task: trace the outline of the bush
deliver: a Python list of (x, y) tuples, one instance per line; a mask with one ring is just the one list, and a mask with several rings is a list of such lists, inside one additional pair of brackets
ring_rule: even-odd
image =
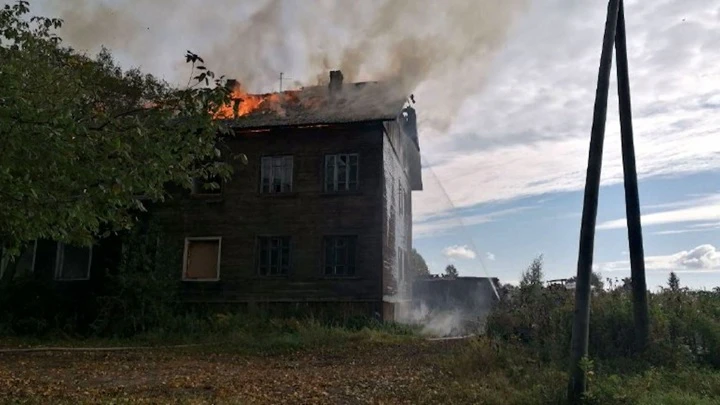
[[(702, 292), (685, 290), (675, 291), (668, 290), (649, 295), (649, 308), (651, 332), (648, 350), (639, 357), (635, 355), (632, 303), (630, 292), (620, 288), (610, 291), (596, 291), (591, 300), (591, 314), (589, 352), (591, 358), (603, 361), (604, 367), (631, 368), (643, 367), (647, 365), (676, 367), (685, 364), (694, 363), (720, 368), (720, 294), (716, 292)], [(571, 335), (574, 304), (572, 292), (564, 289), (546, 288), (531, 285), (522, 287), (498, 305), (489, 315), (487, 323), (487, 335), (493, 338), (511, 342), (520, 342), (531, 349), (544, 361), (550, 360), (558, 364), (567, 364)]]
[(177, 315), (179, 301), (177, 275), (175, 269), (179, 268), (174, 259), (176, 252), (165, 247), (161, 233), (151, 225), (141, 228), (124, 242), (120, 264), (118, 270), (106, 272), (102, 285), (102, 289), (95, 299), (98, 310), (97, 315), (91, 325), (94, 335), (107, 336), (126, 337), (163, 327)]

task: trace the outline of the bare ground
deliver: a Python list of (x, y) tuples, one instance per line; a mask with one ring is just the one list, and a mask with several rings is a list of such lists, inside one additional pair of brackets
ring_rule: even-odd
[(403, 343), (356, 343), (337, 348), (314, 349), (283, 355), (240, 355), (227, 348), (220, 350), (186, 349), (109, 352), (70, 352), (0, 353), (0, 402), (55, 403), (220, 403), (281, 404), (325, 404), (404, 403), (432, 402), (442, 372), (436, 361), (439, 356), (456, 346), (459, 341), (439, 341), (433, 342), (414, 341)]

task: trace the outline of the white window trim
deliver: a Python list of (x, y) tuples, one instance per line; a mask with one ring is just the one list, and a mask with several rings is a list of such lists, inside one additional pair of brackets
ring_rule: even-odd
[[(9, 263), (9, 261), (4, 255), (4, 248), (0, 248), (0, 279), (3, 277)], [(35, 269), (37, 250), (37, 240), (33, 240), (33, 252), (31, 264), (30, 273), (34, 273)]]
[[(273, 194), (292, 193), (294, 188), (294, 180), (295, 172), (294, 155), (283, 154), (285, 155), (272, 155), (262, 156), (260, 160), (260, 192), (263, 194)], [(273, 175), (273, 164), (275, 159), (283, 159), (283, 168), (281, 176), (281, 185), (283, 181), (288, 181), (289, 185), (289, 190), (276, 192), (272, 190), (273, 181), (275, 178)], [(266, 159), (270, 160), (269, 186), (268, 191), (265, 191), (263, 187), (263, 181), (265, 177), (265, 165), (264, 163)], [(285, 180), (285, 159), (289, 158), (290, 172), (290, 178)]]
[(88, 263), (87, 276), (83, 278), (64, 278), (60, 277), (62, 273), (62, 267), (64, 263), (64, 253), (62, 256), (62, 262), (61, 259), (61, 253), (65, 246), (65, 244), (61, 242), (57, 242), (55, 265), (54, 279), (57, 281), (82, 281), (89, 280), (91, 271), (93, 250), (92, 245), (89, 248), (89, 253)]
[[(324, 171), (328, 171), (328, 162), (330, 158), (334, 158), (333, 173), (333, 185), (332, 189), (328, 187), (327, 180), (327, 173), (324, 173), (323, 179), (325, 192), (338, 193), (354, 191), (359, 190), (360, 184), (360, 153), (337, 153), (325, 155)], [(341, 156), (346, 156), (348, 160), (348, 167), (346, 171), (345, 188), (341, 189), (339, 188), (338, 175), (338, 161)], [(349, 161), (351, 156), (355, 156), (357, 162), (355, 183), (357, 187), (353, 190), (349, 189), (350, 179)]]
[[(222, 236), (210, 236), (208, 237), (186, 237), (184, 242), (183, 263), (182, 281), (195, 282), (216, 282), (220, 280), (221, 256), (222, 240)], [(218, 241), (218, 252), (216, 274), (215, 278), (200, 279), (192, 278), (190, 279), (186, 277), (187, 267), (187, 259), (189, 244), (195, 241)]]

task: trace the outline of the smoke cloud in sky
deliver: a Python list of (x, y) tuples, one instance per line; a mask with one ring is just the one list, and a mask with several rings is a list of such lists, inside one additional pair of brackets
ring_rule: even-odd
[(487, 69), (495, 52), (501, 47), (515, 19), (525, 8), (527, 0), (481, 0), (473, 2), (462, 0), (418, 0), (411, 2), (392, 0), (339, 1), (331, 0), (299, 1), (289, 0), (239, 1), (221, 0), (208, 3), (197, 1), (176, 2), (172, 1), (107, 0), (39, 1), (32, 4), (34, 11), (63, 18), (67, 24), (60, 32), (66, 43), (78, 49), (96, 52), (102, 44), (109, 47), (119, 58), (175, 83), (185, 82), (188, 72), (181, 59), (186, 48), (198, 53), (216, 73), (238, 79), (249, 91), (262, 92), (278, 89), (280, 71), (291, 78), (285, 87), (317, 84), (319, 79), (326, 80), (328, 70), (341, 68), (347, 81), (388, 80), (399, 85), (398, 91), (415, 94), (420, 110), (420, 124), (443, 132), (465, 99), (481, 91)]

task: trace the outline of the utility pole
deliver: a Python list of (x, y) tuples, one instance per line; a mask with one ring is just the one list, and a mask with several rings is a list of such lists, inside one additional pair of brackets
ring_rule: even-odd
[(617, 54), (617, 75), (626, 211), (632, 280), (634, 323), (636, 338), (636, 351), (643, 351), (647, 346), (649, 331), (649, 322), (642, 233), (636, 163), (633, 135), (624, 7), (623, 0), (609, 0), (594, 109), (580, 237), (577, 274), (574, 319), (572, 333), (570, 376), (568, 395), (570, 403), (579, 404), (586, 389), (586, 376), (581, 367), (581, 361), (588, 353), (590, 302), (590, 277), (592, 270), (593, 252), (605, 126), (613, 44)]
[(610, 76), (612, 64), (612, 54), (618, 17), (619, 0), (609, 0), (596, 91), (584, 196), (577, 269), (574, 318), (572, 331), (570, 377), (568, 391), (569, 403), (580, 403), (586, 388), (586, 375), (581, 366), (582, 359), (586, 357), (588, 352), (590, 305), (590, 279), (592, 268), (595, 232), (601, 171)]
[(619, 118), (620, 118), (626, 213), (631, 270), (633, 306), (636, 351), (644, 351), (647, 346), (649, 335), (649, 321), (642, 230), (641, 225), (639, 195), (633, 134), (630, 89), (623, 0), (620, 0), (616, 36), (617, 74), (619, 105)]

